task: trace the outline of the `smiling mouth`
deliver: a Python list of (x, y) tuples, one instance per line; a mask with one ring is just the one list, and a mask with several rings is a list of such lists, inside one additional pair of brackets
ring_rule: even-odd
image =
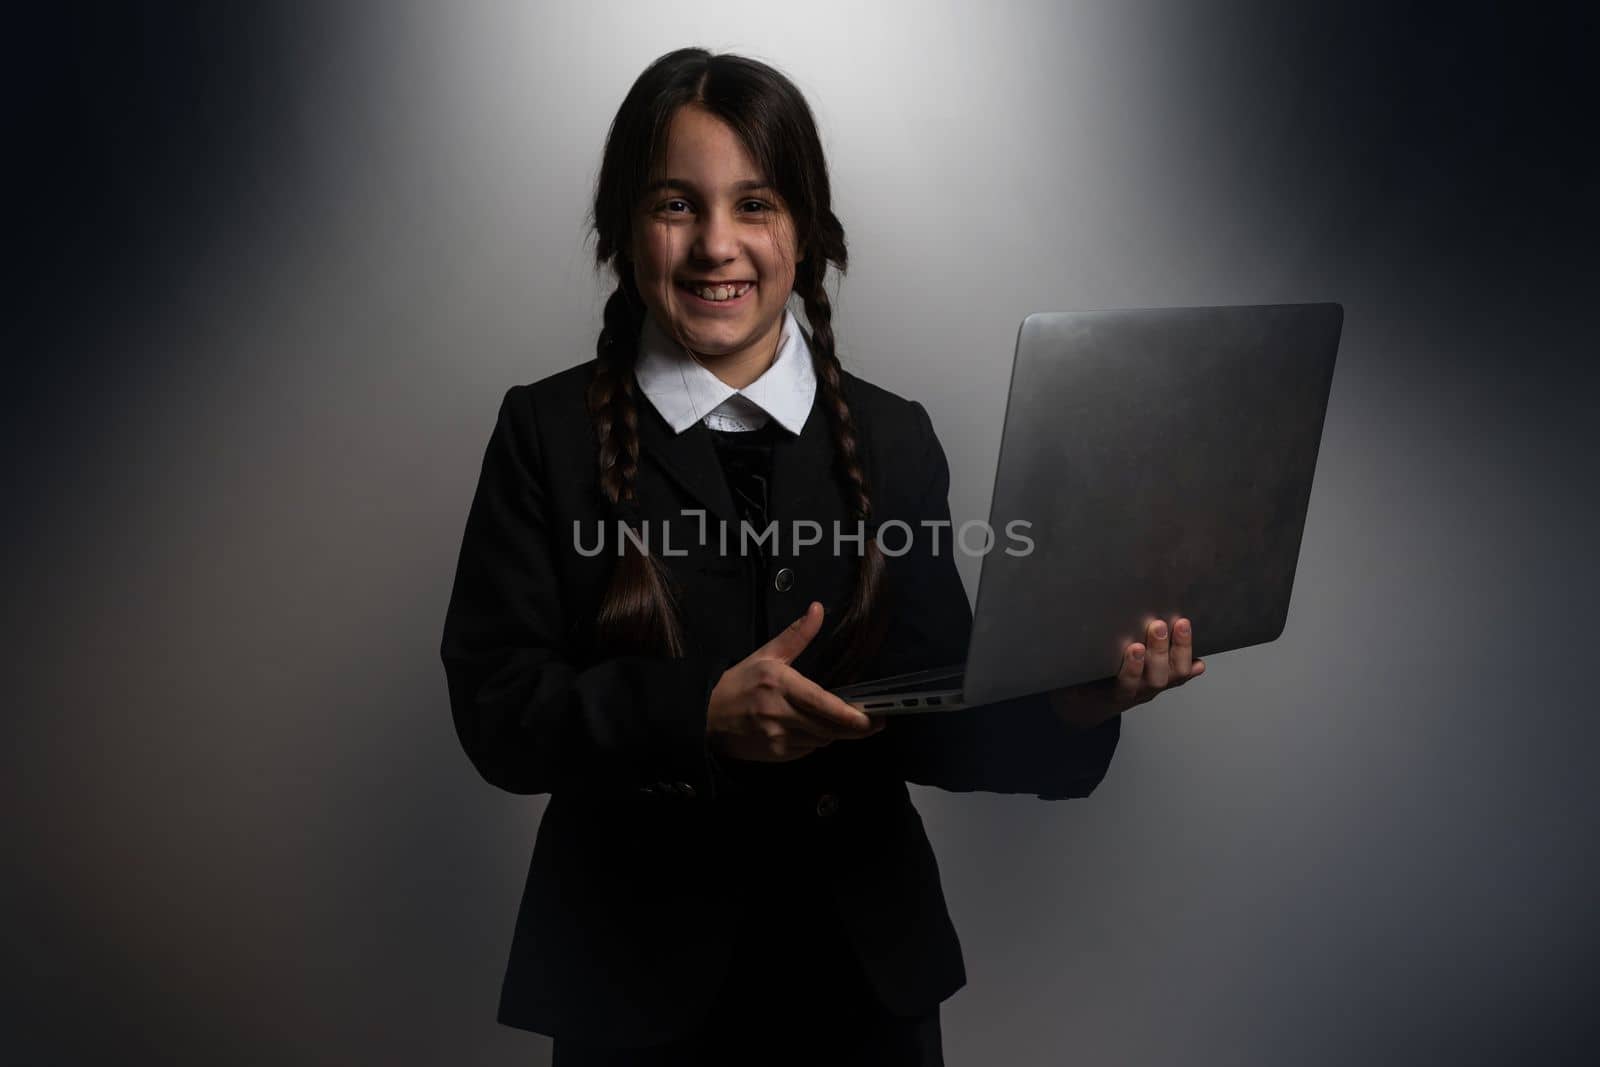
[(707, 286), (692, 285), (686, 282), (678, 282), (677, 287), (693, 298), (694, 302), (702, 306), (717, 307), (741, 304), (757, 286), (754, 282), (744, 282)]

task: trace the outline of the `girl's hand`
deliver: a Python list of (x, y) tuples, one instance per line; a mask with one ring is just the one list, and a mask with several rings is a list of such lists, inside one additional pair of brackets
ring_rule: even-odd
[(1156, 618), (1147, 625), (1148, 655), (1146, 645), (1134, 642), (1124, 648), (1121, 668), (1114, 678), (1053, 691), (1049, 694), (1058, 716), (1069, 725), (1081, 728), (1093, 727), (1130, 708), (1153, 699), (1163, 691), (1183, 684), (1205, 672), (1203, 660), (1193, 658), (1193, 633), (1188, 618), (1176, 618), (1171, 625), (1170, 645), (1168, 622)]
[(725, 671), (711, 693), (707, 716), (707, 735), (720, 752), (739, 759), (773, 762), (796, 760), (835, 740), (872, 736), (884, 728), (885, 720), (874, 721), (856, 706), (846, 703), (789, 666), (819, 632), (824, 613), (821, 604), (812, 602), (803, 616), (741, 662)]

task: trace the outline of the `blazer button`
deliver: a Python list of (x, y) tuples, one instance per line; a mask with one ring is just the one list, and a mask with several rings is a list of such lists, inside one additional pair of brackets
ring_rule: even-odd
[(780, 592), (786, 592), (793, 586), (794, 573), (791, 568), (785, 567), (778, 570), (775, 575), (773, 583), (776, 590)]
[(816, 805), (817, 816), (826, 818), (835, 815), (839, 809), (839, 800), (833, 793), (823, 793), (818, 798)]

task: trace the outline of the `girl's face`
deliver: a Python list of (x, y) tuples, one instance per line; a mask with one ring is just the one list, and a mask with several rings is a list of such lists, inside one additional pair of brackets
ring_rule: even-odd
[[(635, 216), (633, 260), (637, 286), (649, 310), (667, 335), (677, 337), (719, 377), (740, 388), (764, 373), (776, 349), (786, 302), (793, 287), (798, 256), (792, 219), (729, 125), (692, 104), (678, 109), (670, 126), (664, 183), (644, 194)], [(703, 294), (703, 285), (723, 282), (722, 290)]]

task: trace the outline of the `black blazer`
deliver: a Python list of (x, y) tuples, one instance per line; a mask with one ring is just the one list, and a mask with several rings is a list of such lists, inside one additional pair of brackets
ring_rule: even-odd
[[(707, 699), (723, 671), (753, 651), (746, 607), (756, 595), (742, 560), (718, 553), (716, 524), (739, 522), (709, 431), (702, 423), (676, 436), (642, 396), (637, 498), (652, 539), (670, 525), (670, 556), (651, 544), (682, 588), (679, 609), (688, 642), (684, 657), (607, 656), (595, 648), (594, 622), (615, 558), (615, 529), (598, 486), (595, 436), (583, 399), (596, 364), (592, 361), (506, 392), (465, 528), (441, 649), (456, 730), (466, 753), (486, 781), (517, 794), (549, 793), (514, 931), (497, 1017), (508, 1025), (573, 1040), (632, 1046), (675, 1039), (704, 1018), (729, 964), (734, 921), (752, 894), (743, 891), (749, 835), (778, 836), (842, 903), (843, 931), (884, 1004), (901, 1015), (929, 1012), (966, 982), (960, 949), (943, 897), (934, 857), (906, 781), (953, 790), (1035, 794), (1045, 799), (1086, 796), (1102, 780), (1119, 737), (1119, 717), (1087, 732), (1069, 729), (1038, 696), (963, 711), (894, 717), (877, 736), (835, 742), (791, 763), (739, 763), (737, 778), (706, 742)], [(936, 555), (924, 520), (948, 519), (948, 464), (924, 408), (846, 373), (843, 389), (860, 428), (877, 523), (900, 518), (918, 535), (909, 552), (886, 559), (889, 632), (867, 678), (959, 662), (964, 656), (972, 618), (945, 527)], [(822, 675), (826, 631), (845, 606), (855, 577), (854, 546), (833, 553), (833, 522), (855, 529), (833, 472), (833, 446), (825, 412), (815, 404), (799, 436), (774, 446), (770, 512), (781, 532), (770, 566), (790, 570), (790, 580), (764, 584), (766, 630), (774, 634), (819, 599), (826, 609), (824, 631), (793, 664), (809, 678)], [(823, 543), (796, 551), (788, 535), (791, 519), (821, 522)], [(591, 557), (598, 528), (608, 522), (606, 551)]]

